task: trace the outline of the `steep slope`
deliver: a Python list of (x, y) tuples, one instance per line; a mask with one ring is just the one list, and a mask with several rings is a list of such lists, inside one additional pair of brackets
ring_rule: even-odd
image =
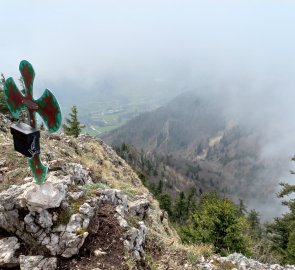
[[(103, 137), (108, 143), (117, 147), (124, 143), (134, 145), (138, 152), (141, 153), (157, 167), (168, 167), (175, 171), (175, 176), (171, 175), (167, 180), (172, 192), (183, 189), (183, 187), (195, 187), (199, 190), (204, 191), (211, 189), (217, 190), (223, 194), (230, 196), (236, 200), (241, 199), (245, 200), (248, 206), (258, 208), (266, 218), (273, 215), (273, 210), (267, 209), (270, 203), (274, 206), (275, 195), (279, 178), (286, 169), (280, 159), (261, 155), (267, 137), (262, 128), (258, 129), (257, 126), (237, 121), (233, 116), (229, 114), (225, 104), (219, 102), (219, 98), (211, 99), (200, 97), (194, 93), (187, 93), (177, 97), (164, 107), (137, 117), (122, 127), (109, 133)], [(178, 181), (180, 174), (187, 184)], [(160, 162), (159, 166), (155, 165), (155, 160)], [(278, 200), (276, 206), (280, 207)]]
[[(200, 258), (204, 254), (211, 254), (211, 248), (207, 246), (193, 247), (187, 247), (182, 245), (176, 232), (169, 226), (167, 215), (159, 209), (158, 203), (143, 185), (138, 177), (127, 164), (107, 145), (103, 141), (86, 136), (81, 136), (77, 139), (65, 136), (63, 134), (51, 135), (45, 131), (41, 131), (42, 160), (50, 165), (50, 171), (46, 183), (40, 187), (34, 183), (29, 171), (26, 158), (14, 151), (12, 137), (9, 131), (10, 119), (0, 114), (0, 147), (2, 154), (0, 165), (1, 179), (0, 206), (0, 267), (13, 266), (17, 269), (99, 269), (166, 269), (167, 265), (176, 269), (182, 268), (186, 264), (190, 265), (188, 269), (192, 269), (192, 264), (188, 264), (188, 256), (193, 252), (195, 258)], [(48, 189), (53, 191), (47, 193)]]

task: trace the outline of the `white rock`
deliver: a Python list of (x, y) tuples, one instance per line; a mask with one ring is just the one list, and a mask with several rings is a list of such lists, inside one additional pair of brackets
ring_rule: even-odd
[(77, 235), (72, 233), (66, 232), (62, 235), (61, 239), (61, 243), (63, 243), (65, 248), (64, 252), (61, 255), (66, 258), (69, 258), (76, 254), (78, 254), (79, 250), (83, 244), (85, 240), (88, 235), (88, 232), (85, 232), (81, 235)]
[(240, 269), (242, 270), (246, 270), (247, 266), (246, 268), (246, 262), (245, 261), (241, 261), (240, 265)]
[(92, 208), (88, 203), (84, 203), (84, 204), (80, 206), (79, 211), (82, 214), (88, 217), (92, 217), (94, 214), (93, 206)]
[(73, 214), (70, 219), (69, 223), (67, 225), (66, 230), (67, 232), (76, 233), (80, 228), (81, 230), (82, 226), (83, 219), (81, 214)]
[(103, 202), (110, 203), (114, 205), (119, 205), (123, 206), (124, 212), (128, 212), (128, 199), (126, 195), (121, 190), (113, 189), (104, 189), (106, 190), (102, 190), (101, 193), (100, 200)]
[(99, 250), (95, 250), (94, 253), (95, 256), (100, 256), (108, 254), (107, 253), (98, 249)]
[(63, 184), (55, 185), (54, 186), (51, 182), (47, 182), (42, 185), (39, 185), (35, 184), (34, 188), (29, 190), (23, 195), (23, 199), (25, 200), (25, 204), (26, 204), (30, 211), (42, 212), (44, 209), (55, 208), (59, 207), (63, 199), (65, 198), (66, 194), (65, 188)]
[(150, 203), (147, 199), (140, 199), (134, 202), (131, 202), (129, 205), (129, 213), (132, 215), (136, 216), (140, 216), (142, 219), (145, 216), (147, 211), (148, 211)]
[(127, 231), (127, 237), (125, 241), (124, 240), (124, 245), (126, 246), (128, 250), (133, 251), (133, 254), (136, 260), (138, 260), (140, 259), (140, 255), (143, 255), (144, 253), (144, 247), (145, 239), (147, 231), (147, 227), (145, 225), (143, 221), (140, 221), (139, 223), (138, 221), (139, 227), (138, 229), (133, 227)]
[(122, 216), (118, 215), (117, 214), (117, 219), (119, 223), (120, 226), (124, 228), (127, 228), (128, 227), (128, 223), (127, 222)]
[(69, 192), (68, 194), (73, 200), (77, 200), (83, 196), (84, 195), (84, 191), (81, 191), (77, 192)]
[(44, 211), (41, 211), (38, 218), (37, 219), (38, 224), (43, 228), (49, 228), (53, 225), (52, 216), (47, 210), (42, 210)]
[(90, 223), (90, 219), (89, 218), (85, 218), (87, 219), (84, 219), (82, 226), (82, 227), (85, 231), (88, 227)]
[(124, 218), (125, 214), (125, 209), (123, 205), (120, 205), (116, 206), (116, 211), (120, 216)]
[(35, 234), (36, 233), (40, 230), (40, 228), (35, 222), (33, 215), (30, 212), (29, 214), (25, 216), (24, 221), (24, 222), (26, 225), (26, 230), (27, 232)]
[(88, 170), (85, 170), (81, 164), (73, 163), (69, 163), (65, 165), (62, 167), (63, 171), (72, 176), (71, 178), (74, 183), (78, 185), (79, 184), (91, 184), (93, 183)]
[(32, 177), (28, 177), (24, 178), (24, 182), (26, 183), (35, 181), (34, 180), (34, 178)]
[(18, 265), (19, 264), (19, 260), (18, 259), (15, 255), (16, 251), (20, 248), (20, 245), (17, 238), (15, 237), (7, 237), (9, 238), (4, 238), (0, 240), (0, 267), (14, 267)]
[(53, 257), (49, 258), (44, 258), (44, 256), (27, 256), (21, 255), (19, 259), (20, 263), (20, 269), (23, 270), (53, 270), (57, 269), (57, 258)]

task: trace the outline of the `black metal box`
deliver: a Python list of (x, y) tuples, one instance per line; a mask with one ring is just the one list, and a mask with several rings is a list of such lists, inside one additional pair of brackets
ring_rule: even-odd
[(13, 124), (11, 127), (11, 132), (13, 136), (14, 143), (14, 147), (16, 151), (26, 156), (27, 157), (31, 157), (35, 155), (36, 154), (40, 154), (40, 131), (24, 123), (20, 122), (21, 123)]

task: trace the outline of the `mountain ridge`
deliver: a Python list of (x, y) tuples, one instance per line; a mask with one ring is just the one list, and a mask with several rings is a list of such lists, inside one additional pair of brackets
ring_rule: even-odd
[(219, 97), (199, 97), (197, 93), (189, 92), (177, 97), (166, 105), (154, 111), (140, 115), (121, 127), (101, 137), (109, 144), (117, 147), (124, 143), (134, 145), (138, 152), (142, 152), (152, 160), (154, 156), (166, 165), (170, 165), (168, 159), (173, 160), (173, 167), (179, 173), (185, 176), (189, 175), (191, 170), (198, 170), (197, 175), (188, 177), (190, 182), (194, 182), (197, 189), (206, 187), (205, 192), (210, 187), (224, 195), (229, 196), (236, 201), (243, 199), (249, 207), (258, 209), (265, 218), (273, 217), (274, 212), (267, 206), (271, 203), (276, 207), (277, 211), (281, 211), (280, 203), (275, 197), (278, 187), (278, 180), (287, 169), (286, 163), (278, 158), (261, 156), (267, 139), (267, 134), (263, 127), (259, 128), (253, 124), (240, 122), (229, 114), (226, 105), (219, 101)]

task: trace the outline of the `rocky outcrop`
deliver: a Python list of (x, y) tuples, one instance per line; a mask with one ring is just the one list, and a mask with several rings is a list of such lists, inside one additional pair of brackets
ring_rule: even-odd
[(129, 206), (129, 211), (131, 215), (137, 216), (141, 218), (142, 220), (145, 217), (149, 208), (150, 204), (149, 200), (148, 200), (145, 198), (139, 198), (139, 199), (135, 201), (130, 203)]
[(124, 242), (124, 244), (127, 248), (130, 252), (131, 251), (136, 259), (139, 260), (141, 259), (141, 255), (144, 254), (144, 247), (145, 239), (147, 231), (147, 227), (145, 226), (144, 222), (140, 221), (139, 224), (139, 228), (130, 228), (127, 233), (127, 238)]
[[(67, 201), (67, 197), (66, 188), (67, 190), (68, 177), (61, 177), (59, 182), (54, 175), (50, 175), (45, 185), (39, 186), (32, 182), (19, 186), (13, 186), (0, 194), (0, 227), (6, 231), (19, 237), (21, 240), (30, 245), (33, 243), (45, 247), (53, 256), (60, 255), (66, 257), (70, 257), (78, 252), (88, 234), (85, 227), (82, 234), (83, 225), (87, 224), (87, 219), (92, 218), (93, 212), (88, 215), (83, 211), (80, 213), (74, 213), (70, 216), (69, 221), (64, 224), (58, 224), (59, 216), (67, 214), (66, 211), (59, 214), (56, 212), (62, 200)], [(76, 232), (80, 229), (80, 233)]]
[[(149, 203), (146, 199), (140, 199), (132, 203), (128, 203), (128, 198), (122, 191), (115, 189), (99, 189), (87, 196), (86, 195), (85, 184), (89, 185), (93, 182), (88, 172), (79, 164), (72, 163), (64, 167), (63, 171), (51, 172), (45, 184), (40, 186), (28, 179), (24, 185), (15, 185), (0, 193), (0, 228), (11, 234), (17, 236), (3, 240), (3, 245), (11, 248), (9, 252), (3, 248), (2, 265), (16, 265), (20, 263), (21, 269), (56, 269), (56, 258), (49, 259), (42, 256), (49, 253), (53, 257), (59, 256), (69, 258), (78, 253), (85, 240), (89, 234), (88, 231), (91, 221), (101, 204), (110, 204), (115, 206), (116, 210), (115, 216), (122, 227), (126, 228), (126, 240), (124, 243), (128, 250), (133, 254), (135, 259), (139, 260), (143, 257), (144, 251), (144, 245), (147, 229), (143, 221), (140, 221), (137, 228), (129, 226), (126, 218), (129, 213), (129, 207), (131, 211), (130, 215), (136, 215), (143, 218), (144, 214), (148, 209)], [(20, 259), (13, 257), (15, 250), (19, 248), (18, 238), (27, 245), (40, 246), (38, 256), (21, 256)]]

